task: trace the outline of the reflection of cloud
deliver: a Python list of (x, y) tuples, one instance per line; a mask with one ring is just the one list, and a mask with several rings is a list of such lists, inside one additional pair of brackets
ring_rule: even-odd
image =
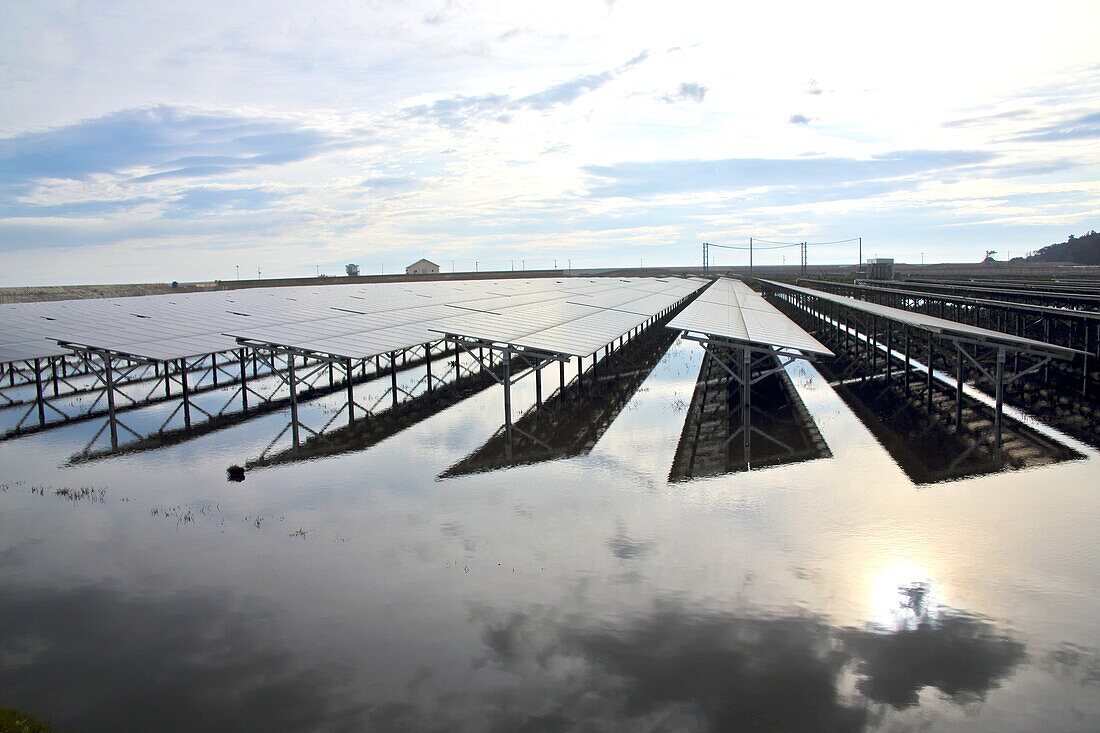
[(350, 729), (363, 712), (345, 696), (348, 674), (333, 665), (311, 663), (283, 648), (264, 632), (264, 615), (229, 606), (223, 594), (193, 592), (157, 597), (153, 594), (129, 597), (107, 588), (80, 588), (65, 590), (0, 594), (0, 686), (6, 698), (57, 722), (59, 729), (85, 730), (108, 724), (112, 730), (308, 730), (325, 720), (331, 729)]
[(485, 661), (517, 676), (524, 688), (491, 695), (506, 726), (534, 718), (566, 730), (585, 723), (598, 730), (626, 726), (637, 729), (858, 731), (868, 724), (866, 702), (840, 692), (844, 674), (854, 672), (865, 697), (900, 708), (914, 704), (920, 688), (933, 685), (955, 702), (982, 698), (1024, 660), (1024, 647), (985, 619), (952, 612), (915, 630), (892, 634), (837, 628), (814, 616), (750, 616), (722, 613), (700, 613), (673, 603), (661, 603), (650, 613), (619, 624), (602, 624), (586, 619), (559, 619), (543, 610), (497, 617), (485, 613), (482, 639), (489, 654)]
[(790, 117), (788, 121), (792, 124), (796, 124), (807, 125), (811, 121), (810, 118), (803, 114), (795, 114)]
[(607, 544), (612, 553), (621, 560), (631, 560), (647, 553), (652, 549), (653, 543), (650, 541), (636, 540), (632, 539), (626, 535), (624, 526), (620, 525), (615, 536), (609, 539)]
[(897, 709), (917, 705), (920, 689), (933, 686), (957, 703), (981, 699), (1025, 659), (1025, 647), (983, 618), (948, 611), (935, 620), (921, 623), (914, 628), (888, 633), (849, 630), (841, 635), (846, 647), (860, 660), (856, 670), (865, 678), (859, 682), (859, 689), (873, 700), (890, 704)]
[(816, 80), (811, 78), (805, 83), (803, 88), (806, 93), (812, 95), (820, 95), (824, 92)]
[[(595, 729), (784, 730), (859, 731), (867, 715), (860, 704), (844, 700), (836, 686), (848, 657), (833, 648), (829, 627), (813, 617), (751, 618), (722, 614), (698, 614), (668, 603), (624, 626), (563, 623), (539, 613), (512, 615), (486, 623), (483, 640), (495, 665), (524, 679), (538, 679), (540, 689), (517, 691), (515, 696), (532, 702), (525, 715), (553, 722), (557, 729), (572, 729), (584, 723)], [(519, 721), (519, 711), (508, 702), (504, 724)]]
[(1044, 661), (1044, 666), (1051, 671), (1070, 676), (1083, 686), (1100, 687), (1100, 650), (1071, 643), (1064, 643), (1048, 653)]

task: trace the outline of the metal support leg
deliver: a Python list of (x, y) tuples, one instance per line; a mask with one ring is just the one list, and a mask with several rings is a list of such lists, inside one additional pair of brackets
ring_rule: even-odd
[(1083, 349), (1086, 353), (1083, 358), (1082, 377), (1082, 395), (1087, 397), (1088, 391), (1088, 386), (1089, 376), (1088, 367), (1090, 351), (1089, 334), (1091, 331), (1087, 323), (1084, 328), (1084, 347)]
[(511, 446), (512, 436), (511, 389), (511, 353), (510, 349), (505, 349), (503, 355), (503, 373), (504, 403), (505, 423), (507, 442), (509, 447)]
[(926, 401), (927, 411), (931, 414), (933, 403), (933, 362), (934, 356), (932, 336), (929, 334), (928, 341), (927, 364), (926, 387)]
[(904, 376), (903, 380), (904, 384), (904, 393), (907, 398), (910, 392), (910, 369), (911, 365), (910, 348), (910, 336), (909, 329), (906, 327), (904, 338)]
[(563, 390), (566, 384), (565, 377), (565, 361), (559, 361), (559, 369), (560, 389)]
[(542, 390), (541, 371), (541, 367), (535, 369), (536, 400), (536, 405), (541, 406), (542, 402)]
[(877, 370), (877, 317), (873, 316), (871, 320), (872, 326), (868, 346), (870, 347), (871, 355), (871, 373), (874, 374)]
[(1004, 377), (1006, 357), (1005, 349), (1000, 348), (997, 354), (996, 381), (996, 398), (994, 426), (996, 445), (996, 457), (998, 462), (1003, 461), (1002, 445), (1003, 447), (1002, 426), (1004, 384), (1005, 382)]
[(391, 390), (392, 400), (392, 406), (396, 407), (398, 403), (397, 371), (396, 360), (396, 352), (390, 352), (390, 359)]
[(962, 347), (957, 344), (956, 347), (957, 363), (956, 376), (956, 399), (955, 422), (956, 432), (961, 431), (962, 425), (963, 391), (964, 369)]
[(426, 374), (427, 378), (427, 389), (428, 393), (433, 393), (432, 365), (431, 354), (431, 346), (430, 343), (425, 345)]
[(179, 363), (183, 409), (185, 429), (189, 431), (191, 427), (191, 422), (190, 399), (188, 383), (187, 366), (185, 360), (181, 359)]
[(354, 399), (353, 368), (352, 359), (346, 359), (344, 364), (346, 379), (348, 418), (349, 426), (354, 423), (354, 408), (355, 404)]
[(892, 322), (887, 320), (887, 333), (885, 365), (885, 374), (887, 382), (891, 381), (892, 373), (892, 358), (891, 358), (893, 342), (892, 341)]
[(247, 363), (245, 350), (241, 349), (239, 353), (240, 388), (242, 404), (242, 412), (248, 409)]
[(288, 360), (288, 379), (290, 394), (290, 413), (292, 440), (293, 447), (297, 449), (300, 444), (296, 382), (295, 369), (295, 359), (293, 354), (290, 354)]
[(742, 357), (741, 372), (741, 393), (740, 398), (741, 408), (744, 460), (745, 464), (749, 467), (751, 448), (751, 368), (752, 354), (748, 348), (741, 350)]
[(39, 422), (40, 426), (44, 426), (46, 421), (45, 418), (45, 407), (41, 369), (40, 359), (33, 359), (33, 365), (35, 378), (36, 392), (36, 399)]
[(111, 450), (117, 450), (118, 446), (118, 436), (116, 418), (114, 394), (114, 378), (112, 358), (109, 355), (104, 357), (105, 363), (105, 385), (108, 408), (108, 417), (111, 445)]
[(218, 371), (216, 361), (216, 354), (213, 353), (210, 355), (211, 359), (211, 369), (212, 381), (214, 387), (218, 386)]

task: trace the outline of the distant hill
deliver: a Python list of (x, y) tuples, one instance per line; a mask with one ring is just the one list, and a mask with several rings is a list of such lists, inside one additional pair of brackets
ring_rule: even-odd
[(1025, 260), (1029, 262), (1067, 262), (1088, 265), (1100, 265), (1100, 235), (1095, 231), (1091, 231), (1081, 237), (1070, 236), (1066, 242), (1052, 244), (1042, 248)]

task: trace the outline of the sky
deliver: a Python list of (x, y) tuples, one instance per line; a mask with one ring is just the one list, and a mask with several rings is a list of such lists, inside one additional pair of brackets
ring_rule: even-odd
[[(699, 264), (702, 241), (738, 247), (753, 240), (827, 242), (862, 236), (862, 254), (913, 262), (975, 262), (994, 249), (1003, 260), (1100, 227), (1100, 2), (769, 3), (647, 2), (636, 0), (329, 2), (64, 2), (9, 0), (0, 9), (0, 285), (179, 281), (342, 274), (345, 263), (358, 263), (363, 273), (394, 272), (424, 256), (446, 271)], [(811, 245), (810, 264), (855, 263), (856, 244)], [(799, 250), (758, 244), (755, 263), (798, 263)], [(713, 250), (717, 265), (747, 264), (744, 250)]]

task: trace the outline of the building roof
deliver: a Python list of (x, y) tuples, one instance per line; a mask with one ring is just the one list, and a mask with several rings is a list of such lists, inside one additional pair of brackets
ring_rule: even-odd
[(423, 264), (431, 265), (435, 267), (439, 267), (438, 264), (426, 259), (422, 258), (423, 259), (418, 260), (407, 267), (413, 267), (418, 265)]

